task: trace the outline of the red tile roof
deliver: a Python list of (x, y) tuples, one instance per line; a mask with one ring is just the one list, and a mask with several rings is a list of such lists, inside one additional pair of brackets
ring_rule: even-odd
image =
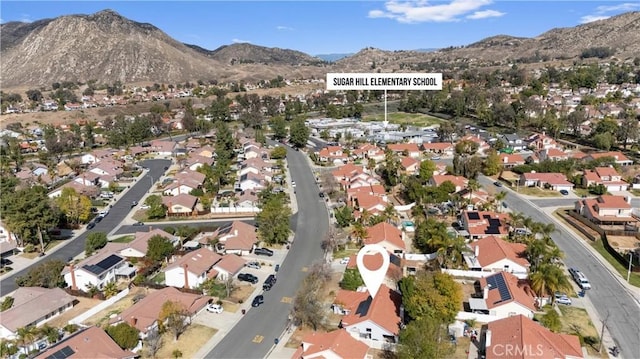
[[(490, 345), (486, 349), (486, 359), (502, 359), (506, 358), (515, 359), (546, 358), (583, 358), (583, 354), (578, 337), (573, 335), (554, 333), (530, 319), (522, 315), (518, 315), (494, 321), (488, 324), (487, 328), (491, 333)], [(506, 353), (506, 348), (514, 348), (508, 356)]]
[(64, 340), (51, 347), (36, 357), (38, 359), (50, 358), (59, 351), (66, 347), (70, 348), (74, 353), (64, 357), (68, 359), (83, 359), (87, 358), (102, 359), (120, 359), (137, 358), (139, 355), (127, 350), (121, 349), (103, 329), (94, 326), (80, 331), (70, 336)]
[(469, 244), (472, 250), (476, 250), (478, 247), (478, 261), (483, 268), (504, 259), (508, 259), (515, 263), (525, 267), (529, 267), (529, 263), (524, 256), (524, 252), (527, 248), (526, 244), (520, 243), (511, 243), (494, 236), (490, 236), (478, 240)]
[(355, 307), (359, 310), (353, 310), (347, 315), (342, 318), (342, 325), (345, 327), (354, 325), (368, 320), (376, 324), (394, 335), (398, 335), (401, 321), (400, 314), (400, 308), (402, 303), (402, 299), (401, 295), (383, 284), (378, 291), (374, 299), (369, 296)]
[(521, 280), (509, 273), (505, 272), (500, 272), (490, 276), (481, 278), (479, 279), (480, 286), (483, 290), (487, 285), (487, 279), (496, 276), (502, 276), (510, 294), (510, 299), (502, 300), (500, 292), (496, 287), (488, 291), (488, 298), (485, 298), (487, 308), (490, 309), (498, 307), (508, 303), (515, 302), (533, 311), (538, 310), (535, 306), (535, 295), (529, 286), (527, 281)]
[(381, 242), (384, 247), (384, 242), (388, 243), (396, 248), (387, 248), (391, 252), (396, 249), (406, 250), (406, 246), (404, 241), (402, 237), (402, 231), (397, 228), (389, 223), (385, 222), (381, 222), (371, 227), (367, 228), (367, 236), (364, 240), (364, 244), (381, 244)]
[(207, 248), (200, 248), (200, 249), (187, 253), (166, 267), (163, 271), (167, 271), (171, 269), (187, 266), (187, 270), (197, 276), (200, 276), (209, 271), (210, 268), (216, 263), (222, 259), (220, 255)]
[(298, 359), (301, 358), (305, 359), (318, 358), (339, 358), (352, 359), (365, 358), (369, 349), (367, 345), (355, 339), (343, 329), (339, 329), (328, 333), (314, 332), (306, 336), (302, 340), (302, 353), (294, 355), (292, 358)]

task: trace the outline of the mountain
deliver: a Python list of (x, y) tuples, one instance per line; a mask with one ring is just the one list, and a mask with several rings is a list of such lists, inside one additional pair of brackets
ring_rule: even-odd
[(327, 62), (334, 62), (343, 58), (348, 57), (353, 55), (353, 53), (333, 53), (329, 54), (320, 54), (315, 56)]
[(387, 51), (370, 47), (353, 54), (339, 54), (331, 60), (293, 50), (266, 47), (245, 43), (231, 44), (212, 50), (176, 41), (153, 25), (129, 20), (109, 9), (90, 15), (71, 15), (29, 23), (11, 22), (0, 25), (0, 47), (2, 62), (0, 73), (3, 88), (32, 86), (47, 86), (54, 82), (96, 80), (100, 83), (112, 83), (118, 80), (124, 83), (141, 82), (173, 83), (198, 80), (239, 81), (269, 80), (279, 76), (291, 78), (323, 78), (327, 72), (405, 72), (454, 71), (467, 68), (504, 66), (514, 62), (524, 62), (536, 66), (545, 66), (545, 61), (578, 59), (584, 50), (595, 47), (610, 47), (615, 57), (622, 59), (632, 58), (640, 54), (640, 12), (631, 12), (574, 27), (553, 29), (533, 38), (496, 35), (468, 45), (435, 50), (427, 49), (400, 51)]

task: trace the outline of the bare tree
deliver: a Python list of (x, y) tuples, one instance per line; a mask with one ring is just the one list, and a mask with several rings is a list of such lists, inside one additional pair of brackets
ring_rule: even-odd
[(159, 333), (157, 329), (155, 329), (150, 331), (145, 339), (145, 342), (148, 354), (153, 358), (155, 358), (158, 351), (162, 345), (162, 337)]
[(227, 280), (225, 282), (226, 298), (229, 298), (235, 287), (233, 279), (233, 276), (228, 276)]
[(306, 277), (294, 299), (290, 316), (293, 323), (297, 326), (304, 325), (313, 328), (315, 331), (325, 323), (325, 314), (326, 310), (322, 298), (322, 293), (325, 286), (331, 277), (331, 267), (325, 262), (319, 262), (312, 265), (309, 270), (309, 275)]
[(323, 250), (324, 256), (326, 259), (330, 253), (331, 255), (336, 248), (337, 248), (338, 244), (338, 235), (336, 230), (334, 227), (330, 227), (326, 233), (321, 243), (321, 247)]
[(339, 190), (339, 183), (330, 171), (326, 171), (321, 174), (321, 176), (322, 186), (327, 194), (328, 195), (330, 196)]
[(174, 340), (177, 341), (180, 335), (185, 331), (189, 324), (189, 315), (182, 303), (175, 301), (167, 301), (162, 306), (159, 318), (164, 324), (166, 329), (170, 330), (174, 337)]

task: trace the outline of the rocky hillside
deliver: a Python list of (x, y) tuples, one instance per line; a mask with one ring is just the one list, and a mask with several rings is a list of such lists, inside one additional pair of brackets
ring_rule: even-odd
[(298, 51), (264, 47), (246, 43), (223, 46), (212, 51), (193, 45), (187, 45), (174, 40), (153, 25), (131, 21), (110, 10), (106, 10), (90, 15), (72, 15), (26, 23), (13, 22), (0, 25), (0, 46), (3, 65), (0, 72), (2, 88), (49, 85), (54, 82), (96, 80), (101, 83), (111, 83), (118, 80), (124, 83), (139, 82), (177, 82), (212, 79), (241, 81), (269, 80), (281, 75), (289, 78), (322, 77), (328, 72), (448, 71), (469, 66), (496, 66), (518, 61), (544, 66), (545, 61), (578, 58), (585, 49), (597, 47), (612, 48), (615, 57), (623, 60), (640, 55), (640, 12), (630, 12), (607, 19), (570, 28), (554, 29), (533, 38), (521, 38), (505, 35), (497, 35), (463, 47), (453, 47), (430, 52), (418, 51), (390, 51), (368, 48), (332, 63), (326, 63), (321, 59)]

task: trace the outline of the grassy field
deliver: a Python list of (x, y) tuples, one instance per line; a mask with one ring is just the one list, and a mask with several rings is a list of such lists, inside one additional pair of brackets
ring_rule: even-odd
[[(388, 113), (388, 119), (390, 123), (401, 125), (403, 124), (408, 125), (414, 126), (423, 127), (429, 126), (441, 123), (442, 120), (428, 115), (416, 113), (417, 114), (408, 113), (397, 112), (393, 113)], [(363, 121), (384, 121), (384, 113), (377, 114), (367, 115), (363, 116)]]
[(585, 309), (564, 305), (560, 305), (559, 308), (562, 314), (560, 318), (562, 325), (561, 333), (576, 335), (582, 338), (585, 338), (583, 345), (587, 348), (587, 350), (592, 357), (600, 357), (607, 358), (606, 351), (604, 351), (600, 356), (598, 353), (598, 342), (599, 334)]
[(110, 242), (117, 243), (128, 243), (134, 240), (136, 236), (132, 235), (126, 235), (115, 239), (112, 241)]
[(520, 194), (539, 197), (560, 197), (561, 195), (558, 191), (548, 190), (542, 189), (538, 187), (519, 187), (517, 191)]
[[(49, 251), (64, 241), (65, 240), (53, 240), (45, 244), (45, 252)], [(40, 254), (40, 253), (37, 249), (36, 251), (28, 253), (21, 253), (20, 256), (30, 259), (33, 259), (37, 258)]]

